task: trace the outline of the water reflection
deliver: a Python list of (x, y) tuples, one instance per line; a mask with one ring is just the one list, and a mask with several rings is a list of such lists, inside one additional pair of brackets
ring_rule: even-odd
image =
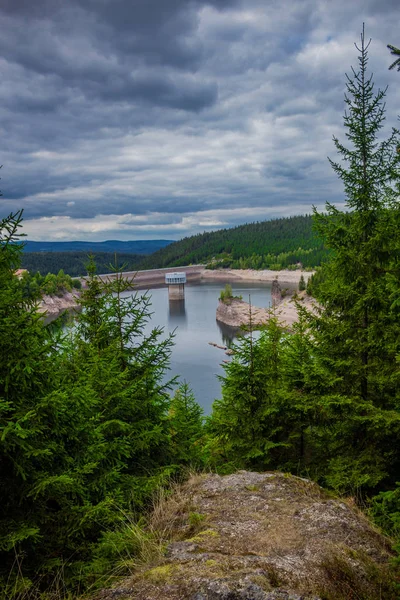
[(231, 327), (219, 321), (216, 321), (219, 331), (220, 331), (223, 344), (229, 348), (230, 348), (235, 339), (241, 332), (240, 328)]
[(168, 322), (171, 327), (174, 328), (178, 326), (181, 328), (186, 329), (187, 327), (187, 317), (185, 303), (185, 299), (169, 299), (169, 307)]
[[(153, 317), (146, 327), (145, 333), (150, 333), (153, 326), (164, 327), (164, 335), (167, 336), (170, 331), (176, 330), (171, 357), (171, 369), (166, 376), (167, 380), (174, 375), (180, 376), (181, 381), (186, 380), (190, 385), (197, 400), (207, 414), (211, 414), (211, 407), (214, 400), (221, 397), (221, 383), (217, 376), (223, 375), (223, 360), (230, 360), (218, 346), (229, 346), (232, 339), (238, 332), (216, 322), (216, 310), (221, 289), (221, 282), (210, 282), (197, 285), (187, 285), (185, 292), (185, 301), (169, 302), (166, 288), (151, 289)], [(251, 290), (252, 303), (256, 306), (267, 306), (270, 298), (270, 285), (257, 282), (254, 286), (231, 281), (234, 295), (244, 295), (244, 291)], [(210, 342), (216, 343), (217, 347), (210, 345)], [(131, 293), (126, 292), (126, 297)]]

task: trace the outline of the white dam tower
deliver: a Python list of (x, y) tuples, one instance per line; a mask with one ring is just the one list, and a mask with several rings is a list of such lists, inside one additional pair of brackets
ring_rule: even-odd
[(169, 300), (183, 300), (185, 296), (184, 288), (186, 281), (186, 272), (174, 272), (172, 273), (166, 273), (165, 278), (165, 282), (168, 287)]

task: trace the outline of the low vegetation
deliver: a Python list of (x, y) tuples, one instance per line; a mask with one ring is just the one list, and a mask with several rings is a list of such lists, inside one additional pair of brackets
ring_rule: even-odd
[(378, 598), (397, 599), (396, 575), (389, 565), (392, 553), (386, 539), (372, 527), (361, 513), (338, 498), (334, 498), (312, 482), (282, 473), (258, 473), (242, 471), (225, 477), (209, 474), (192, 477), (184, 485), (176, 487), (171, 497), (164, 497), (155, 505), (155, 514), (163, 514), (157, 524), (152, 517), (148, 525), (152, 531), (164, 531), (167, 535), (159, 537), (168, 547), (168, 553), (150, 554), (147, 562), (137, 565), (131, 576), (119, 582), (106, 598), (125, 595), (132, 600), (146, 600), (205, 597), (263, 598), (299, 597), (311, 600), (317, 597), (326, 600), (374, 600)]
[(66, 292), (70, 292), (73, 290), (80, 290), (82, 286), (80, 279), (74, 279), (65, 273), (61, 268), (57, 274), (48, 273), (45, 277), (38, 272), (34, 274), (24, 271), (20, 278), (23, 289), (23, 296), (27, 298), (38, 299), (45, 294), (46, 295), (62, 297)]
[(225, 303), (229, 303), (232, 299), (237, 299), (242, 300), (242, 295), (236, 296), (233, 295), (232, 287), (230, 284), (226, 284), (224, 288), (220, 293), (219, 300)]

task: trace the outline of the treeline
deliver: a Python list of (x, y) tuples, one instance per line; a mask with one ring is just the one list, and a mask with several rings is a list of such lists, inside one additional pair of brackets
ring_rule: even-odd
[(48, 273), (46, 276), (42, 275), (38, 272), (32, 274), (28, 272), (24, 272), (20, 277), (21, 284), (23, 291), (24, 298), (39, 299), (44, 294), (52, 296), (63, 296), (66, 292), (70, 292), (74, 289), (79, 290), (82, 286), (80, 279), (73, 279), (61, 269), (57, 274)]
[(40, 242), (24, 239), (23, 246), (25, 252), (84, 252), (86, 255), (91, 254), (105, 253), (114, 254), (134, 254), (145, 255), (150, 254), (162, 248), (171, 243), (171, 240), (131, 240), (127, 241), (117, 240), (109, 240), (100, 242), (72, 241), (42, 241)]
[[(21, 266), (32, 273), (38, 272), (45, 276), (48, 273), (57, 274), (60, 269), (72, 277), (81, 277), (86, 275), (87, 271), (87, 265), (89, 261), (89, 253), (81, 251), (77, 252), (68, 251), (64, 252), (23, 252), (21, 256)], [(117, 266), (117, 268), (124, 266), (124, 271), (138, 270), (138, 266), (143, 258), (143, 255), (124, 253), (118, 254), (107, 252), (97, 252), (92, 255), (96, 261), (97, 269), (99, 274), (110, 273), (113, 267)]]
[(255, 269), (253, 270), (268, 269), (278, 271), (282, 269), (294, 270), (300, 267), (306, 269), (312, 269), (320, 265), (329, 258), (329, 252), (323, 248), (304, 250), (300, 248), (295, 252), (284, 252), (277, 255), (270, 254), (262, 255), (253, 254), (247, 257), (242, 257), (235, 261), (228, 255), (223, 254), (207, 263), (206, 267), (211, 270), (224, 268), (241, 269)]
[[(108, 273), (117, 259), (117, 267), (124, 266), (125, 271), (180, 266), (190, 264), (206, 264), (208, 268), (272, 269), (295, 268), (299, 262), (305, 268), (314, 268), (328, 258), (328, 252), (312, 228), (312, 217), (305, 215), (243, 225), (233, 228), (192, 236), (171, 244), (146, 257), (138, 254), (95, 252), (93, 255), (96, 262), (98, 273)], [(31, 272), (50, 273), (56, 274), (61, 269), (73, 277), (85, 276), (88, 254), (84, 252), (72, 252), (23, 252), (22, 257), (22, 266)]]
[(143, 259), (140, 267), (145, 269), (178, 266), (189, 264), (206, 264), (211, 268), (229, 267), (236, 268), (285, 268), (300, 262), (305, 266), (310, 267), (318, 266), (327, 257), (327, 253), (321, 240), (313, 230), (311, 215), (306, 215), (272, 220), (243, 225), (230, 229), (224, 229), (185, 238), (180, 241), (172, 243), (165, 248)]
[[(196, 235), (171, 244), (147, 257), (137, 254), (97, 252), (93, 254), (97, 267), (97, 273), (109, 273), (112, 267), (123, 267), (127, 271), (178, 266), (190, 264), (206, 264), (208, 268), (271, 269), (296, 268), (299, 262), (305, 268), (313, 268), (323, 263), (328, 257), (328, 252), (319, 238), (313, 231), (311, 216), (299, 216), (243, 225), (235, 228)], [(60, 269), (74, 278), (86, 275), (88, 256), (86, 252), (69, 252), (23, 252), (22, 257), (22, 266), (32, 272), (39, 272), (43, 275), (49, 273), (57, 274)]]

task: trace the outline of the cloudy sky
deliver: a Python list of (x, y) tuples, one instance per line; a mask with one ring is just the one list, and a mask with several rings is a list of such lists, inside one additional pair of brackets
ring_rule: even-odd
[(0, 217), (24, 207), (25, 231), (32, 240), (178, 239), (191, 234), (259, 220), (310, 212), (312, 204), (322, 208), (324, 201), (343, 202), (342, 187), (331, 170), (326, 156), (336, 157), (331, 135), (345, 136), (342, 124), (345, 73), (358, 64), (355, 47), (364, 21), (367, 36), (372, 38), (369, 64), (378, 87), (389, 85), (387, 100), (387, 134), (400, 113), (400, 74), (387, 68), (393, 60), (385, 44), (400, 45), (400, 0), (0, 0), (0, 105), (2, 194)]

